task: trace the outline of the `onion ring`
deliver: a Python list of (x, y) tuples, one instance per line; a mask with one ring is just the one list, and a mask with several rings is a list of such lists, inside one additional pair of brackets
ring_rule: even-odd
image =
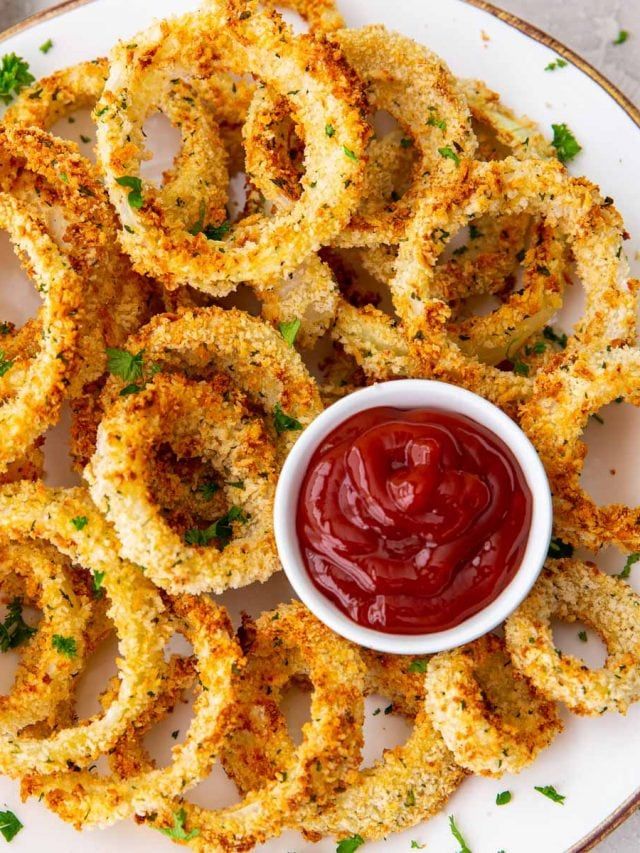
[(546, 747), (563, 728), (553, 704), (537, 694), (527, 680), (514, 669), (505, 650), (503, 641), (490, 633), (458, 649), (438, 654), (429, 660), (426, 678), (426, 708), (436, 728), (460, 765), (480, 775), (499, 778), (506, 772), (518, 772), (533, 761), (540, 751)]
[[(264, 581), (280, 568), (272, 527), (273, 504), (277, 477), (274, 447), (260, 421), (251, 416), (240, 400), (229, 399), (229, 393), (220, 393), (211, 384), (188, 381), (178, 375), (158, 376), (143, 391), (119, 399), (107, 412), (99, 427), (96, 452), (85, 472), (93, 498), (115, 525), (122, 557), (144, 567), (146, 575), (157, 585), (173, 593), (213, 591), (217, 593), (256, 581)], [(150, 484), (147, 461), (159, 440), (165, 440), (181, 455), (194, 455), (205, 458), (221, 475), (228, 501), (241, 511), (237, 515), (245, 523), (236, 525), (232, 536), (220, 552), (209, 546), (209, 541), (187, 542), (171, 529), (149, 497)]]
[[(22, 483), (15, 486), (6, 486), (0, 492), (0, 538), (11, 543), (33, 540), (51, 543), (63, 554), (92, 572), (102, 574), (105, 591), (110, 600), (109, 615), (119, 636), (121, 658), (119, 664), (121, 683), (118, 699), (107, 714), (94, 717), (81, 726), (60, 729), (50, 736), (40, 739), (17, 736), (6, 731), (0, 734), (0, 770), (12, 778), (34, 772), (46, 774), (67, 768), (69, 762), (84, 768), (115, 742), (129, 723), (148, 707), (159, 687), (165, 667), (163, 651), (169, 625), (163, 617), (164, 606), (155, 590), (137, 568), (117, 558), (117, 545), (110, 529), (92, 506), (88, 495), (83, 489), (51, 490), (40, 484)], [(72, 521), (80, 517), (88, 519), (79, 529)], [(130, 619), (131, 607), (136, 610), (137, 620)]]
[[(186, 283), (218, 296), (230, 292), (234, 282), (285, 275), (342, 228), (358, 200), (368, 129), (360, 115), (363, 100), (358, 81), (342, 59), (321, 42), (303, 37), (293, 37), (279, 16), (259, 12), (255, 1), (239, 7), (235, 0), (227, 0), (212, 9), (155, 26), (136, 37), (136, 47), (121, 45), (111, 57), (111, 72), (98, 111), (98, 147), (110, 196), (124, 224), (121, 242), (139, 268), (157, 275), (171, 289)], [(249, 69), (263, 76), (264, 82), (289, 97), (304, 128), (309, 153), (303, 197), (289, 211), (272, 217), (256, 216), (232, 226), (227, 240), (214, 240), (169, 228), (159, 199), (152, 188), (142, 184), (142, 207), (129, 205), (129, 190), (117, 182), (124, 176), (138, 180), (143, 149), (141, 126), (149, 109), (142, 97), (152, 79), (158, 85), (175, 77), (177, 68), (202, 68), (206, 49), (214, 51), (232, 70), (243, 74)], [(316, 121), (320, 103), (327, 121), (333, 121), (337, 130), (336, 139), (330, 139)], [(288, 56), (286, 63), (273, 61), (273, 52)], [(314, 225), (300, 228), (303, 220)]]
[(636, 406), (640, 404), (638, 389), (640, 385), (640, 351), (631, 347), (588, 349), (566, 357), (558, 355), (544, 372), (537, 377), (533, 396), (521, 412), (521, 425), (540, 454), (550, 479), (554, 503), (554, 523), (559, 536), (576, 545), (598, 550), (604, 545), (613, 544), (625, 551), (640, 550), (640, 507), (629, 507), (619, 504), (600, 506), (586, 493), (580, 482), (587, 448), (580, 436), (587, 424), (589, 417), (605, 405), (621, 397)]
[[(508, 619), (505, 625), (506, 643), (514, 664), (547, 698), (563, 702), (573, 713), (590, 716), (599, 715), (612, 708), (624, 714), (631, 703), (640, 700), (640, 624), (638, 618), (640, 598), (628, 584), (597, 569), (595, 565), (574, 560), (561, 560), (549, 564), (525, 601)], [(593, 670), (571, 655), (559, 652), (554, 646), (550, 621), (553, 617), (570, 622), (580, 619), (593, 628), (606, 643), (608, 656), (603, 667)]]

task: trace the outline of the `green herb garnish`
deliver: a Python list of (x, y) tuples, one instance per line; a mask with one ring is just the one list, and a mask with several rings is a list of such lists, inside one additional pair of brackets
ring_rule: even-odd
[(279, 324), (279, 329), (283, 338), (292, 348), (301, 325), (301, 321), (298, 319), (287, 322), (283, 322)]
[(573, 546), (559, 538), (553, 538), (550, 543), (547, 556), (550, 558), (556, 559), (572, 557), (574, 552)]
[(465, 840), (462, 834), (456, 824), (454, 817), (451, 815), (449, 818), (450, 831), (456, 840), (460, 845), (460, 849), (459, 853), (472, 853)]
[(200, 834), (200, 829), (195, 828), (188, 832), (185, 831), (186, 813), (185, 809), (181, 809), (173, 814), (173, 827), (160, 827), (159, 831), (176, 841), (188, 841), (196, 837)]
[(411, 673), (424, 673), (427, 671), (428, 663), (428, 659), (420, 659), (418, 660), (414, 660), (409, 666), (407, 671)]
[(365, 843), (363, 838), (360, 835), (356, 834), (348, 838), (342, 839), (338, 844), (336, 848), (336, 853), (352, 853)]
[(534, 789), (546, 797), (559, 804), (564, 804), (565, 796), (558, 793), (554, 787), (555, 786), (548, 785), (546, 786), (534, 786)]
[(29, 64), (23, 59), (14, 53), (10, 53), (3, 56), (0, 62), (0, 101), (8, 105), (20, 91), (35, 81), (35, 77), (29, 72)]
[(496, 804), (500, 806), (507, 804), (511, 801), (512, 795), (510, 791), (504, 791), (496, 795)]
[(88, 523), (88, 517), (84, 516), (77, 516), (71, 519), (71, 523), (77, 531), (81, 531)]
[(296, 419), (285, 413), (282, 409), (279, 403), (276, 403), (273, 410), (274, 424), (277, 434), (279, 435), (286, 431), (298, 431), (303, 429), (302, 424)]
[(15, 837), (23, 827), (22, 823), (12, 811), (6, 810), (8, 811), (0, 811), (0, 832), (8, 843)]
[(143, 205), (144, 201), (143, 200), (142, 189), (143, 187), (141, 178), (132, 176), (123, 176), (116, 179), (116, 183), (130, 190), (128, 197), (128, 201), (130, 206), (135, 209), (140, 209)]
[(618, 575), (618, 577), (625, 580), (629, 578), (631, 573), (631, 569), (634, 564), (640, 561), (640, 553), (635, 552), (627, 555), (626, 561), (622, 570)]
[(52, 647), (61, 654), (71, 658), (75, 657), (77, 653), (77, 647), (76, 640), (72, 637), (66, 637), (56, 634), (52, 638)]
[(442, 157), (453, 160), (457, 167), (460, 165), (460, 158), (452, 148), (448, 146), (437, 149), (439, 153)]
[(17, 597), (12, 600), (7, 609), (7, 614), (4, 620), (0, 625), (0, 652), (4, 652), (16, 648), (26, 642), (36, 633), (36, 629), (26, 624), (23, 619), (22, 614), (22, 609), (23, 603), (22, 599)]
[(614, 45), (619, 45), (624, 43), (629, 39), (630, 33), (622, 28), (619, 32), (616, 38), (612, 43)]
[(573, 134), (565, 123), (561, 124), (552, 124), (552, 128), (554, 135), (551, 145), (555, 148), (559, 160), (563, 163), (571, 162), (582, 149), (580, 145)]

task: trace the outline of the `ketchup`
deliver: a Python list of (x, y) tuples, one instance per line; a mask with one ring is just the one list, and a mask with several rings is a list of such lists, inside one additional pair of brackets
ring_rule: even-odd
[(475, 421), (455, 413), (424, 409), (409, 411), (380, 406), (354, 415), (329, 434), (311, 457), (299, 495), (296, 524), (304, 564), (315, 586), (355, 623), (383, 632), (403, 634), (429, 633), (454, 627), (493, 601), (512, 579), (523, 558), (531, 522), (532, 498), (521, 469), (511, 450), (493, 433)]

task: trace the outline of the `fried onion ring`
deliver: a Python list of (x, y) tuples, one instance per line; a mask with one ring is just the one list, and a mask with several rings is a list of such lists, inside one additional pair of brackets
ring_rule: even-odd
[(533, 761), (540, 751), (548, 746), (563, 727), (552, 703), (538, 695), (528, 681), (511, 664), (502, 640), (490, 634), (457, 649), (438, 654), (429, 660), (426, 678), (426, 708), (436, 728), (460, 765), (480, 775), (498, 778), (507, 772), (518, 772)]
[[(51, 490), (40, 484), (22, 483), (0, 489), (0, 540), (13, 543), (40, 541), (52, 544), (73, 562), (102, 575), (105, 591), (110, 601), (109, 617), (114, 623), (120, 642), (119, 672), (121, 681), (118, 698), (107, 714), (91, 717), (84, 725), (63, 728), (44, 738), (23, 737), (5, 731), (0, 734), (0, 770), (12, 778), (34, 772), (46, 774), (67, 768), (69, 762), (84, 768), (115, 742), (129, 723), (148, 707), (159, 688), (165, 667), (163, 652), (169, 626), (163, 616), (164, 608), (157, 592), (137, 568), (117, 558), (118, 546), (110, 529), (92, 505), (88, 495), (83, 489)], [(88, 521), (79, 528), (72, 520), (81, 517)], [(130, 619), (131, 607), (136, 611), (136, 620)]]
[[(146, 575), (157, 585), (174, 593), (212, 591), (217, 593), (256, 581), (264, 581), (280, 568), (272, 527), (273, 502), (277, 477), (274, 447), (261, 422), (250, 414), (240, 400), (229, 399), (229, 392), (221, 393), (208, 383), (189, 381), (178, 375), (157, 375), (152, 383), (139, 393), (120, 398), (107, 412), (99, 427), (96, 452), (85, 475), (94, 499), (114, 524), (121, 544), (121, 556), (145, 568)], [(203, 457), (220, 473), (229, 502), (241, 510), (240, 516), (244, 523), (234, 525), (234, 535), (221, 551), (202, 543), (185, 545), (184, 539), (171, 529), (149, 495), (151, 485), (148, 472), (148, 458), (161, 440), (168, 442), (179, 456)]]
[[(561, 560), (549, 564), (525, 601), (506, 621), (505, 630), (507, 646), (515, 666), (528, 677), (541, 693), (551, 699), (563, 702), (574, 713), (587, 716), (599, 715), (612, 708), (624, 714), (631, 703), (640, 700), (640, 596), (626, 583), (599, 570), (595, 565), (574, 560)], [(582, 620), (595, 630), (606, 644), (608, 656), (603, 667), (593, 670), (572, 655), (559, 652), (554, 646), (550, 621), (553, 617), (567, 621)]]
[[(343, 60), (323, 42), (304, 37), (294, 37), (279, 16), (260, 12), (255, 2), (239, 4), (234, 0), (227, 0), (206, 11), (158, 24), (136, 37), (135, 44), (119, 45), (111, 58), (111, 73), (98, 109), (98, 148), (111, 198), (124, 224), (121, 242), (139, 268), (158, 276), (171, 289), (184, 283), (217, 295), (227, 294), (239, 280), (251, 281), (286, 274), (331, 238), (345, 225), (358, 199), (369, 131), (360, 114), (364, 102), (359, 82)], [(308, 153), (304, 195), (288, 211), (269, 217), (258, 215), (231, 226), (227, 240), (215, 240), (168, 227), (160, 199), (151, 187), (143, 183), (141, 207), (129, 205), (130, 190), (117, 182), (124, 176), (139, 180), (143, 151), (142, 124), (149, 110), (144, 95), (151, 83), (162, 88), (184, 68), (202, 73), (207, 51), (215, 53), (216, 63), (222, 58), (230, 70), (243, 74), (250, 69), (263, 77), (265, 83), (289, 98), (304, 130)], [(323, 128), (327, 120), (336, 126), (335, 138), (329, 138)], [(288, 59), (273, 61), (273, 52)], [(321, 125), (317, 120), (320, 108), (323, 114)]]

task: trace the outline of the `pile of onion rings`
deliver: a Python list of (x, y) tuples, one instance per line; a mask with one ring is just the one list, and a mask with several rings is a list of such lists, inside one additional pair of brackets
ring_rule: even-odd
[[(587, 449), (580, 437), (590, 417), (612, 400), (640, 404), (640, 351), (636, 346), (637, 283), (630, 278), (623, 222), (612, 201), (587, 179), (571, 175), (544, 134), (478, 80), (458, 80), (431, 49), (378, 25), (349, 30), (332, 0), (204, 0), (199, 10), (154, 24), (101, 58), (62, 69), (26, 87), (6, 112), (0, 128), (0, 223), (43, 304), (23, 326), (0, 322), (0, 589), (7, 609), (0, 646), (20, 653), (14, 684), (0, 699), (0, 771), (21, 781), (21, 790), (79, 829), (106, 826), (131, 817), (196, 850), (248, 850), (293, 828), (313, 842), (328, 836), (374, 842), (437, 814), (469, 774), (498, 777), (529, 765), (563, 731), (557, 704), (580, 716), (623, 713), (640, 698), (640, 598), (628, 583), (577, 559), (550, 559), (530, 594), (505, 623), (504, 640), (492, 634), (427, 659), (384, 655), (356, 647), (329, 630), (296, 600), (243, 617), (235, 631), (222, 593), (269, 581), (280, 569), (271, 519), (278, 476), (299, 434), (334, 400), (362, 386), (400, 377), (436, 378), (471, 389), (502, 407), (528, 434), (549, 473), (560, 549), (616, 547), (634, 560), (640, 550), (640, 507), (597, 504), (580, 483)], [(408, 740), (362, 768), (364, 702), (378, 695), (412, 727)], [(604, 640), (609, 657), (598, 670), (554, 648), (551, 620), (583, 621)], [(98, 712), (85, 720), (75, 709), (82, 675), (92, 671), (92, 653), (114, 637), (118, 644), (117, 675), (104, 685)], [(71, 407), (70, 460), (83, 485), (67, 489), (45, 486), (47, 431), (64, 423), (65, 406)], [(178, 153), (159, 179), (146, 178), (146, 121), (162, 113), (181, 135)], [(159, 767), (144, 740), (193, 694), (192, 722)], [(206, 809), (188, 797), (218, 761), (241, 796), (233, 806)], [(97, 163), (52, 131), (88, 109), (95, 125)], [(285, 712), (289, 688), (311, 691), (310, 717), (296, 743)], [(582, 317), (566, 334), (554, 324), (575, 277), (587, 292)], [(275, 5), (300, 14), (309, 32), (296, 36)], [(37, 627), (22, 616), (23, 604), (43, 613)], [(172, 654), (174, 635), (190, 649)]]

